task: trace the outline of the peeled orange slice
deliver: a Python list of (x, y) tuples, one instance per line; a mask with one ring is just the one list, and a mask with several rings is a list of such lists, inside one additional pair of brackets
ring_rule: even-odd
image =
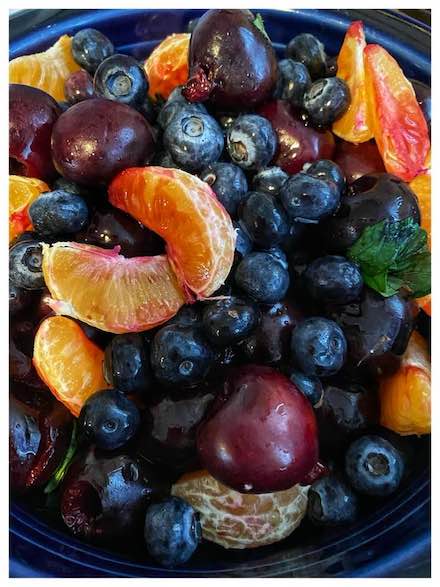
[(65, 81), (71, 73), (78, 71), (80, 67), (73, 58), (71, 49), (72, 39), (69, 35), (62, 35), (55, 44), (44, 52), (29, 55), (25, 55), (12, 60), (9, 64), (9, 82), (14, 83), (32, 86), (40, 89), (48, 93), (57, 101), (62, 101), (65, 99), (64, 88)]
[(367, 100), (364, 60), (364, 50), (366, 43), (362, 21), (353, 21), (347, 31), (337, 61), (338, 68), (337, 76), (346, 82), (350, 90), (351, 98), (350, 105), (346, 113), (333, 124), (333, 133), (346, 141), (353, 143), (363, 143), (373, 138), (372, 123)]
[(407, 348), (403, 356), (399, 370), (390, 376), (382, 379), (379, 387), (380, 409), (380, 424), (401, 435), (416, 435), (429, 434), (431, 430), (431, 366), (427, 342), (417, 331), (413, 331)]
[(102, 330), (115, 333), (137, 332), (153, 328), (174, 316), (186, 300), (166, 256), (126, 258), (118, 254), (118, 247), (112, 250), (103, 249), (99, 247), (71, 242), (58, 242), (51, 246), (43, 244), (43, 271), (45, 282), (53, 299), (50, 303), (55, 312), (73, 317)]
[(19, 234), (32, 229), (32, 224), (28, 214), (29, 207), (32, 203), (40, 194), (49, 190), (48, 184), (38, 179), (31, 178), (13, 175), (9, 175), (9, 240), (10, 244)]
[(425, 118), (416, 98), (412, 84), (405, 76), (395, 59), (381, 45), (367, 45), (364, 51), (364, 55), (367, 85), (367, 94), (373, 126), (374, 137), (383, 160), (387, 172), (395, 175), (405, 181), (409, 182), (424, 169), (424, 165), (430, 146), (428, 127)]
[(203, 537), (224, 547), (237, 549), (252, 548), (274, 543), (283, 539), (289, 535), (298, 527), (306, 512), (308, 487), (297, 485), (287, 490), (274, 493), (260, 494), (242, 494), (218, 482), (205, 469), (183, 475), (172, 488), (172, 494), (189, 502), (200, 515)]
[(132, 168), (123, 171), (113, 180), (109, 188), (109, 200), (116, 207), (130, 214), (144, 225), (158, 234), (166, 241), (166, 248), (169, 260), (181, 284), (198, 298), (208, 297), (223, 284), (230, 271), (233, 262), (235, 242), (235, 233), (231, 219), (217, 199), (208, 184), (196, 177), (181, 170), (156, 167)]
[(154, 99), (160, 96), (166, 100), (170, 94), (177, 86), (182, 85), (187, 81), (189, 71), (188, 60), (189, 44), (191, 35), (187, 33), (169, 35), (156, 47), (147, 59), (144, 66), (149, 82), (149, 95)]
[(40, 377), (56, 397), (60, 401), (68, 408), (73, 415), (78, 416), (84, 403), (93, 393), (108, 387), (103, 376), (103, 368), (104, 352), (87, 338), (82, 329), (74, 320), (61, 316), (51, 316), (42, 322), (35, 336), (33, 363)]

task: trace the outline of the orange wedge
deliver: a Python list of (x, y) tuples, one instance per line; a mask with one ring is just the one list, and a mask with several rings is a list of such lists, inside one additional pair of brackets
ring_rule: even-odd
[(13, 175), (9, 175), (9, 244), (19, 235), (28, 230), (32, 230), (32, 224), (28, 214), (29, 207), (32, 203), (40, 194), (49, 190), (48, 184), (38, 179), (31, 178)]
[(298, 485), (280, 492), (263, 494), (242, 494), (220, 483), (205, 470), (184, 474), (172, 488), (172, 495), (180, 497), (192, 505), (200, 515), (203, 537), (224, 547), (238, 549), (253, 548), (277, 542), (288, 536), (298, 527), (306, 512), (308, 488)]
[(40, 325), (35, 337), (33, 362), (39, 376), (49, 388), (56, 398), (64, 404), (74, 416), (78, 416), (85, 401), (95, 392), (109, 387), (103, 376), (103, 368), (104, 352), (87, 338), (82, 329), (76, 322), (68, 318), (60, 316), (54, 316), (45, 319)]
[(423, 169), (430, 147), (428, 127), (425, 118), (416, 98), (412, 84), (405, 76), (395, 59), (381, 45), (367, 45), (364, 51), (364, 55), (367, 85), (367, 96), (373, 124), (374, 137), (383, 160), (386, 171), (408, 182), (418, 175)]
[(217, 199), (208, 184), (196, 177), (181, 170), (156, 167), (129, 168), (119, 174), (112, 182), (109, 188), (109, 199), (112, 205), (130, 214), (144, 225), (158, 234), (165, 240), (168, 258), (182, 286), (198, 298), (206, 298), (216, 291), (224, 282), (231, 269), (234, 255), (235, 233), (231, 219)]
[(14, 83), (32, 86), (40, 89), (51, 95), (56, 101), (65, 101), (64, 86), (65, 82), (71, 73), (78, 71), (80, 67), (73, 58), (71, 50), (72, 38), (67, 35), (62, 35), (55, 44), (44, 52), (29, 55), (25, 55), (12, 60), (9, 64), (9, 82)]
[(364, 30), (362, 21), (356, 21), (351, 23), (347, 31), (337, 59), (337, 76), (346, 82), (350, 90), (351, 98), (350, 105), (346, 113), (333, 124), (333, 133), (346, 141), (353, 143), (363, 143), (373, 138), (372, 123), (367, 101), (364, 59), (364, 49), (366, 45)]
[(166, 100), (170, 94), (177, 86), (182, 85), (187, 81), (189, 69), (188, 62), (188, 57), (190, 37), (190, 33), (182, 33), (180, 34), (173, 34), (165, 38), (153, 51), (145, 62), (144, 66), (149, 82), (149, 95), (155, 100), (159, 95)]
[(73, 242), (58, 242), (51, 246), (43, 244), (43, 272), (46, 285), (53, 299), (49, 304), (56, 313), (71, 316), (102, 330), (114, 333), (136, 332), (150, 329), (170, 319), (186, 301), (166, 256), (126, 258), (118, 254), (118, 247), (112, 250)]
[[(419, 175), (408, 184), (417, 196), (421, 217), (421, 227), (427, 232), (428, 238), (428, 245), (431, 250), (431, 180), (430, 170)], [(421, 308), (429, 315), (431, 315), (431, 294), (428, 295), (416, 300), (420, 308)]]
[(429, 434), (431, 430), (431, 366), (427, 342), (417, 331), (413, 331), (407, 348), (403, 356), (399, 370), (392, 375), (381, 380), (379, 388), (380, 408), (380, 424), (388, 428), (401, 435), (416, 435)]

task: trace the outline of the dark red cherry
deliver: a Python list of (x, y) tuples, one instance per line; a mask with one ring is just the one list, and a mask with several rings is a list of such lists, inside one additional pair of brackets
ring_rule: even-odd
[(48, 481), (63, 459), (69, 445), (72, 431), (73, 418), (63, 405), (54, 400), (38, 408), (25, 403), (13, 396), (10, 399), (9, 422), (9, 436), (10, 480), (12, 490), (20, 493), (33, 488), (40, 487)]
[(113, 207), (109, 204), (100, 202), (96, 208), (91, 214), (90, 221), (86, 229), (75, 235), (75, 241), (107, 248), (112, 248), (118, 245), (122, 248), (119, 253), (127, 257), (146, 256), (160, 254), (164, 249), (162, 239), (154, 233), (142, 225), (129, 215)]
[(251, 335), (240, 344), (240, 347), (249, 362), (260, 364), (278, 364), (284, 360), (288, 359), (289, 354), (291, 333), (296, 324), (302, 317), (300, 310), (291, 302), (286, 300), (269, 306), (261, 305), (261, 319), (259, 324)]
[(139, 442), (139, 454), (152, 463), (163, 466), (175, 472), (182, 472), (193, 466), (197, 462), (196, 443), (196, 435), (197, 427), (205, 416), (215, 397), (215, 391), (212, 385), (205, 385), (185, 393), (160, 395), (151, 401), (144, 412)]
[(102, 98), (91, 98), (76, 104), (62, 114), (54, 127), (52, 137), (52, 156), (57, 171), (67, 179), (82, 185), (107, 184), (118, 172), (129, 167), (144, 165), (151, 159), (154, 153), (155, 140), (152, 128), (141, 114), (127, 105)]
[(91, 447), (86, 454), (82, 455), (71, 467), (63, 485), (61, 500), (61, 514), (64, 522), (73, 534), (88, 541), (109, 544), (122, 540), (141, 540), (146, 508), (151, 499), (158, 498), (169, 492), (169, 487), (147, 463), (124, 452), (112, 453), (105, 453)]
[(380, 172), (385, 172), (385, 168), (380, 154), (374, 141), (370, 141), (362, 144), (354, 144), (344, 141), (337, 142), (333, 159), (341, 168), (346, 178), (348, 183), (351, 183), (364, 175)]
[(271, 368), (253, 365), (240, 368), (227, 382), (224, 392), (218, 399), (199, 430), (197, 441), (198, 454), (202, 464), (216, 479), (240, 492), (266, 493), (286, 489), (302, 481), (317, 461), (318, 455), (317, 425), (312, 405), (288, 378)]
[(289, 174), (294, 174), (300, 172), (304, 164), (319, 159), (332, 159), (335, 144), (332, 133), (328, 131), (322, 132), (316, 130), (309, 126), (305, 126), (303, 121), (287, 101), (277, 100), (268, 103), (259, 108), (258, 113), (270, 121), (278, 137), (278, 149), (272, 164), (280, 167)]
[(61, 112), (59, 105), (50, 95), (39, 89), (30, 86), (18, 84), (10, 84), (9, 89), (9, 174), (25, 176), (46, 180), (50, 180), (56, 173), (53, 165), (51, 153), (51, 139), (52, 129)]

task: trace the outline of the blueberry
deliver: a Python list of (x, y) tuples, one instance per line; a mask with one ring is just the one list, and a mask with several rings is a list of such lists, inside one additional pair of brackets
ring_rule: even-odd
[(289, 43), (286, 50), (287, 57), (293, 60), (304, 64), (307, 68), (312, 79), (316, 79), (325, 75), (326, 71), (326, 56), (324, 46), (316, 37), (308, 33), (303, 33), (294, 37)]
[(99, 31), (91, 28), (81, 30), (75, 34), (72, 40), (72, 55), (76, 62), (89, 73), (94, 74), (100, 63), (114, 53), (114, 47), (110, 40), (103, 34)]
[(315, 125), (321, 127), (328, 127), (345, 113), (349, 107), (351, 98), (349, 89), (346, 83), (338, 77), (322, 78), (314, 82), (304, 96), (304, 107), (308, 115), (311, 122)]
[(151, 363), (154, 374), (161, 384), (168, 385), (179, 385), (192, 386), (202, 381), (207, 375), (212, 365), (214, 358), (214, 352), (199, 328), (191, 326), (186, 326), (179, 324), (172, 324), (161, 328), (154, 336), (151, 347)]
[(292, 332), (291, 345), (292, 359), (297, 368), (307, 375), (314, 375), (320, 377), (324, 377), (333, 375), (339, 371), (344, 363), (346, 355), (347, 345), (345, 337), (340, 327), (334, 321), (319, 317), (313, 317), (300, 322)]
[(278, 194), (282, 186), (288, 178), (290, 176), (278, 166), (274, 166), (272, 167), (264, 168), (256, 174), (254, 176), (252, 184), (254, 191), (268, 193), (274, 195)]
[(97, 95), (135, 107), (139, 106), (143, 102), (148, 91), (148, 82), (144, 71), (133, 57), (121, 54), (116, 54), (107, 58), (100, 64), (95, 73), (94, 80), (94, 88)]
[(288, 101), (293, 106), (297, 108), (302, 108), (303, 104), (304, 94), (310, 87), (312, 83), (308, 69), (303, 63), (289, 59), (285, 59), (278, 62), (279, 74), (276, 91), (276, 98)]
[(267, 250), (263, 251), (271, 255), (280, 262), (284, 269), (288, 270), (289, 267), (286, 253), (279, 247), (272, 247), (269, 249), (265, 249)]
[(42, 263), (43, 257), (41, 244), (35, 240), (20, 241), (12, 247), (9, 252), (9, 276), (11, 284), (17, 287), (31, 290), (36, 289), (42, 289), (45, 285), (42, 269)]
[(201, 528), (198, 515), (190, 504), (177, 497), (170, 497), (161, 501), (151, 504), (147, 507), (144, 529), (144, 535), (147, 549), (152, 558), (165, 567), (172, 568), (183, 564), (188, 561), (195, 551), (202, 537)]
[(106, 348), (105, 352), (104, 369), (104, 375), (108, 383), (125, 393), (133, 393), (146, 392), (151, 385), (152, 376), (149, 361), (149, 350), (142, 335), (135, 333), (115, 335), (112, 340)]
[(330, 474), (319, 479), (312, 484), (308, 493), (308, 497), (307, 516), (312, 523), (319, 526), (344, 524), (352, 522), (356, 519), (358, 512), (358, 501), (355, 494), (348, 485), (334, 474)]
[(235, 274), (235, 282), (240, 289), (257, 301), (268, 303), (274, 303), (281, 300), (285, 295), (288, 289), (290, 281), (288, 272), (278, 260), (274, 256), (269, 253), (261, 252), (254, 252), (244, 257), (237, 267)]
[(292, 222), (289, 227), (288, 233), (281, 243), (283, 250), (289, 252), (293, 250), (298, 248), (298, 245), (302, 239), (306, 232), (306, 224), (299, 222)]
[(245, 256), (249, 254), (252, 250), (253, 246), (252, 242), (249, 236), (242, 226), (237, 222), (233, 222), (234, 227), (236, 234), (235, 252), (236, 258), (240, 259)]
[(126, 397), (124, 393), (116, 389), (106, 389), (95, 393), (87, 399), (80, 412), (78, 424), (83, 436), (102, 450), (114, 450), (123, 446), (136, 434), (140, 424), (140, 414), (136, 405)]
[(287, 236), (289, 229), (287, 217), (285, 212), (274, 196), (266, 193), (250, 192), (242, 203), (239, 211), (240, 223), (242, 224), (254, 243), (260, 247), (267, 248), (279, 243)]
[(172, 91), (167, 100), (160, 110), (157, 119), (159, 125), (163, 130), (172, 122), (175, 116), (179, 115), (183, 112), (197, 114), (197, 113), (208, 114), (205, 106), (200, 103), (189, 103), (182, 94), (182, 87), (180, 86)]
[(206, 305), (204, 310), (202, 319), (204, 332), (209, 341), (213, 344), (220, 347), (238, 343), (251, 333), (258, 324), (260, 313), (256, 305), (245, 301), (236, 297), (230, 297), (225, 299), (212, 302)]
[(178, 324), (184, 326), (194, 326), (201, 323), (201, 317), (198, 307), (194, 305), (184, 305), (174, 317), (167, 322), (167, 325), (174, 324)]
[(292, 370), (289, 375), (289, 378), (310, 402), (314, 408), (318, 408), (322, 403), (324, 391), (321, 381), (318, 377), (306, 375), (300, 371), (296, 370)]
[(347, 451), (345, 458), (345, 471), (350, 483), (359, 493), (374, 496), (387, 496), (394, 492), (399, 486), (403, 476), (405, 466), (403, 454), (393, 446), (388, 440), (376, 435), (366, 435), (353, 441)]
[(225, 208), (231, 216), (235, 217), (237, 212), (238, 206), (245, 196), (248, 190), (248, 186), (245, 174), (239, 166), (230, 163), (218, 162), (210, 165), (199, 174), (200, 179), (209, 184), (220, 202)]
[(358, 299), (363, 289), (363, 279), (359, 267), (354, 263), (341, 256), (336, 256), (328, 255), (314, 260), (307, 268), (303, 275), (303, 281), (306, 292), (314, 301), (324, 303), (331, 303), (344, 304), (352, 302)]
[(224, 147), (224, 137), (221, 128), (213, 117), (205, 113), (194, 112), (190, 109), (182, 111), (172, 119), (165, 130), (163, 138), (164, 145), (176, 163), (182, 168), (189, 171), (198, 171), (219, 159)]
[(36, 232), (41, 235), (49, 237), (59, 235), (65, 233), (75, 233), (80, 231), (86, 226), (88, 219), (88, 209), (87, 205), (82, 197), (66, 191), (58, 190), (55, 191), (42, 193), (31, 205), (29, 209), (29, 216)]
[(330, 160), (326, 160), (322, 159), (306, 165), (304, 169), (307, 174), (326, 181), (332, 181), (337, 187), (341, 194), (345, 188), (346, 180), (341, 168), (337, 164)]
[(9, 285), (9, 312), (12, 317), (27, 307), (28, 307), (32, 300), (32, 293), (28, 290), (17, 287), (10, 282)]
[(258, 170), (268, 165), (273, 158), (277, 147), (277, 136), (271, 124), (266, 118), (252, 114), (246, 114), (238, 117), (229, 129), (227, 133), (227, 147), (229, 155), (232, 161), (241, 167), (246, 170)]
[(290, 219), (300, 222), (309, 222), (316, 223), (321, 219), (333, 213), (337, 208), (340, 202), (341, 194), (333, 182), (328, 182), (322, 179), (303, 173), (299, 173), (290, 177), (281, 188), (280, 193), (280, 199)]

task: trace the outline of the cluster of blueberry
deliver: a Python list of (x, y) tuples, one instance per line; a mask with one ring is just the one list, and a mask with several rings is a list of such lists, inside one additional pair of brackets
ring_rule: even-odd
[[(308, 515), (313, 524), (324, 525), (353, 522), (359, 507), (357, 495), (386, 496), (399, 486), (407, 466), (402, 451), (381, 435), (365, 434), (366, 429), (376, 423), (377, 409), (364, 387), (352, 385), (366, 374), (357, 369), (364, 359), (404, 351), (414, 322), (408, 302), (398, 296), (385, 299), (366, 287), (359, 267), (343, 255), (365, 226), (383, 218), (420, 217), (414, 196), (405, 184), (387, 174), (371, 174), (348, 187), (345, 174), (335, 162), (319, 157), (292, 175), (272, 163), (279, 147), (279, 136), (268, 118), (255, 113), (221, 113), (199, 102), (189, 102), (178, 86), (164, 103), (154, 103), (147, 96), (148, 82), (142, 66), (132, 57), (115, 53), (112, 43), (98, 31), (86, 29), (74, 35), (72, 49), (75, 60), (83, 69), (68, 78), (64, 108), (97, 95), (132, 107), (153, 125), (156, 144), (161, 147), (154, 155), (153, 164), (186, 170), (208, 183), (232, 219), (237, 234), (234, 265), (225, 284), (210, 299), (186, 306), (163, 326), (147, 332), (109, 336), (83, 324), (89, 336), (105, 349), (104, 376), (111, 389), (95, 393), (84, 403), (78, 422), (81, 440), (110, 455), (106, 467), (113, 467), (117, 449), (136, 446), (145, 460), (166, 470), (169, 478), (192, 467), (197, 458), (196, 433), (214, 399), (214, 379), (234, 378), (234, 366), (247, 363), (275, 366), (289, 378), (310, 403), (318, 419), (322, 452), (329, 462), (339, 453), (345, 456), (330, 473), (312, 483), (309, 493)], [(119, 246), (126, 257), (159, 253), (163, 244), (131, 218), (108, 204), (97, 186), (92, 196), (89, 189), (60, 177), (28, 209), (34, 232), (21, 234), (10, 250), (10, 315), (17, 316), (33, 302), (32, 294), (44, 288), (42, 243), (65, 239), (108, 247)], [(335, 76), (335, 64), (327, 57), (320, 41), (310, 34), (300, 34), (287, 47), (287, 57), (278, 63), (279, 77), (272, 97), (286, 102), (301, 113), (309, 126), (325, 130), (347, 110), (351, 98), (346, 84)], [(187, 562), (201, 539), (200, 523), (194, 509), (179, 497), (168, 497), (147, 506), (144, 533), (150, 555), (167, 567)], [(92, 496), (81, 485), (65, 493), (61, 507), (64, 518), (80, 510), (78, 500), (89, 501), (82, 511), (91, 511)], [(116, 529), (123, 524), (110, 496), (105, 513)], [(129, 476), (118, 481), (124, 487), (133, 481)], [(349, 376), (350, 383), (340, 385), (340, 375)], [(123, 456), (123, 469), (135, 466)], [(306, 454), (310, 447), (300, 445), (297, 452)], [(353, 440), (350, 435), (357, 430), (363, 435)], [(86, 476), (95, 474), (89, 462)], [(88, 536), (78, 525), (77, 533)], [(148, 486), (154, 486), (153, 472)]]

